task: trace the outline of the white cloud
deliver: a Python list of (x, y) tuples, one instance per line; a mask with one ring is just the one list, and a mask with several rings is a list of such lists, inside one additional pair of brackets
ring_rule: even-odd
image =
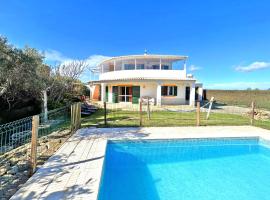
[(90, 56), (85, 60), (87, 64), (89, 67), (90, 68), (92, 68), (96, 66), (103, 61), (108, 59), (112, 57), (110, 57), (101, 55), (92, 55)]
[(204, 87), (208, 89), (245, 89), (250, 88), (254, 89), (257, 88), (262, 89), (266, 89), (270, 88), (270, 82), (225, 82), (223, 83), (212, 83), (204, 84)]
[(240, 66), (242, 65), (235, 67), (236, 72), (237, 71), (244, 72), (249, 72), (258, 70), (263, 69), (270, 68), (270, 63), (268, 62), (261, 62), (255, 61), (257, 62), (254, 62), (250, 64), (245, 66)]
[(192, 72), (197, 71), (203, 69), (201, 67), (193, 65), (190, 65), (188, 69), (191, 73)]
[(45, 60), (48, 64), (54, 64), (56, 63), (62, 65), (67, 64), (71, 62), (78, 61), (85, 61), (85, 64), (86, 68), (82, 74), (81, 73), (80, 79), (81, 81), (86, 82), (92, 79), (93, 79), (93, 74), (91, 73), (91, 69), (95, 68), (98, 64), (107, 59), (111, 58), (111, 57), (100, 55), (92, 55), (85, 59), (80, 60), (76, 59), (74, 59), (64, 56), (61, 52), (54, 50), (50, 50), (52, 49), (48, 50), (47, 50), (44, 52)]
[(62, 63), (68, 61), (69, 61), (73, 60), (65, 56), (60, 52), (55, 50), (47, 50), (44, 52), (45, 60), (51, 62), (55, 62)]

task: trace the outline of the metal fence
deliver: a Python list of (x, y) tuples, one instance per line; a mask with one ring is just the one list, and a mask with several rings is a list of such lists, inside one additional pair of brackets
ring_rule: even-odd
[[(270, 129), (270, 112), (261, 110), (260, 108), (256, 107), (256, 103), (250, 103), (250, 107), (237, 106), (226, 104), (222, 104), (214, 101), (209, 101), (201, 102), (193, 107), (188, 105), (160, 106), (156, 106), (149, 103), (132, 104), (130, 103), (107, 103), (97, 105), (102, 109), (92, 117), (88, 118), (93, 126), (102, 127), (114, 127), (137, 126), (212, 126), (216, 125), (223, 126), (254, 125)], [(264, 116), (263, 120), (260, 116)]]
[[(49, 111), (47, 116), (43, 112), (39, 115), (29, 117), (5, 124), (0, 125), (0, 199), (9, 199), (11, 195), (15, 193), (19, 185), (25, 182), (31, 174), (35, 171), (35, 167), (42, 164), (66, 141), (72, 133), (70, 130), (71, 124), (71, 119), (70, 106), (66, 106), (55, 110)], [(81, 112), (79, 108), (77, 112)], [(38, 118), (38, 121), (34, 120)]]
[[(0, 155), (28, 143), (31, 139), (32, 121), (32, 116), (30, 117), (24, 118), (16, 121), (1, 125), (0, 126)], [(38, 134), (39, 138), (48, 135), (64, 125), (70, 122), (70, 106), (64, 107), (54, 110), (48, 111), (48, 116), (45, 120), (44, 113), (42, 113), (38, 116), (40, 120), (38, 129), (39, 133)]]

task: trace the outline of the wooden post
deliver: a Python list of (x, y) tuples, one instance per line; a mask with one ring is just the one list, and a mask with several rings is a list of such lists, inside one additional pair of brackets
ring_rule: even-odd
[(255, 103), (256, 102), (252, 101), (251, 106), (251, 119), (250, 122), (252, 126), (254, 123), (255, 107)]
[(72, 134), (75, 129), (75, 120), (74, 116), (75, 112), (74, 113), (75, 109), (74, 104), (72, 104), (71, 107), (71, 132)]
[(73, 132), (77, 130), (81, 127), (81, 103), (79, 102), (80, 103), (76, 103), (72, 105), (71, 106), (71, 132)]
[(139, 109), (140, 119), (140, 126), (142, 126), (142, 99), (140, 99)]
[(81, 104), (79, 101), (76, 105), (76, 130), (78, 130), (80, 128), (81, 124)]
[(148, 120), (150, 120), (150, 110), (149, 97), (147, 97), (147, 110)]
[(212, 107), (212, 105), (214, 101), (214, 97), (211, 97), (210, 102), (209, 108), (207, 114), (206, 120), (210, 119), (209, 118)]
[(75, 132), (77, 130), (78, 126), (77, 117), (78, 119), (78, 103), (75, 103), (74, 106), (74, 122)]
[(200, 126), (200, 103), (201, 102), (197, 101), (197, 108), (196, 117), (197, 115), (196, 120), (196, 125), (199, 126)]
[(104, 124), (106, 127), (107, 123), (107, 113), (106, 102), (104, 102)]
[(39, 115), (34, 115), (32, 119), (32, 126), (31, 143), (31, 155), (30, 160), (31, 166), (30, 171), (30, 175), (31, 177), (34, 173), (36, 169), (37, 161), (37, 145), (38, 133), (39, 119)]

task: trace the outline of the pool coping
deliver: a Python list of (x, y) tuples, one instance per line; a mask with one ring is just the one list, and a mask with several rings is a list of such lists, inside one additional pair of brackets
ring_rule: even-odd
[(270, 131), (260, 128), (249, 126), (208, 126), (206, 127), (156, 127), (134, 128), (88, 128), (79, 130), (35, 173), (11, 199), (71, 199), (82, 199), (97, 200), (102, 174), (103, 165), (108, 141), (139, 140), (185, 139), (230, 138), (244, 138), (257, 137), (265, 140), (270, 141)]

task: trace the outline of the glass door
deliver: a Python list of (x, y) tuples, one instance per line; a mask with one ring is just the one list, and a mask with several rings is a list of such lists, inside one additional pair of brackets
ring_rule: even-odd
[(131, 102), (132, 98), (132, 87), (128, 86), (120, 86), (119, 102)]

